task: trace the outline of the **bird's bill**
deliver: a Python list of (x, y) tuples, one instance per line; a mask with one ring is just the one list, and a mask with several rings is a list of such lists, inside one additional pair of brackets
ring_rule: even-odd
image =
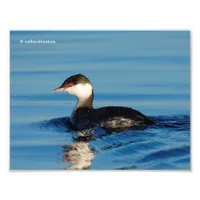
[(64, 88), (62, 86), (61, 88), (57, 88), (53, 90), (52, 89), (52, 93), (57, 93), (65, 91), (64, 90)]

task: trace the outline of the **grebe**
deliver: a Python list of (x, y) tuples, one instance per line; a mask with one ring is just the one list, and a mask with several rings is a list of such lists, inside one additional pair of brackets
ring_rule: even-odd
[(112, 106), (95, 109), (93, 107), (93, 101), (94, 95), (93, 88), (88, 78), (81, 74), (76, 74), (71, 76), (64, 81), (62, 85), (58, 88), (53, 90), (52, 92), (66, 92), (72, 95), (75, 95), (78, 99), (77, 103), (72, 113), (70, 120), (73, 128), (79, 130), (88, 128), (96, 126), (99, 126), (106, 129), (123, 129), (142, 126), (151, 125), (156, 123), (150, 119), (146, 116), (140, 112), (131, 108), (125, 107)]

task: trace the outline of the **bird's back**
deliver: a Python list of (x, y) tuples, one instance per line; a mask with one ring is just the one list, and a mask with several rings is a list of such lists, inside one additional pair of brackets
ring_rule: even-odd
[(154, 122), (150, 119), (140, 112), (131, 108), (125, 107), (117, 107), (112, 106), (108, 107), (104, 107), (97, 109), (94, 110), (93, 117), (94, 115), (93, 121), (94, 121), (98, 124), (102, 125), (103, 126), (109, 126), (113, 128), (116, 127), (128, 127), (142, 125), (147, 125), (154, 124)]

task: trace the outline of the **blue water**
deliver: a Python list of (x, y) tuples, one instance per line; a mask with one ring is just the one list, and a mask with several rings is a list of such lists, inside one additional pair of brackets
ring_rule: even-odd
[[(101, 169), (164, 170), (190, 170), (190, 33), (186, 31), (51, 31), (12, 31), (10, 35), (10, 86), (11, 90), (10, 99), (10, 114), (11, 118), (10, 127), (10, 170), (53, 170), (68, 169), (74, 166), (81, 166), (87, 165), (88, 170)], [(59, 94), (51, 93), (51, 90), (57, 87), (68, 77), (77, 73), (85, 74), (91, 81), (95, 92), (94, 107), (99, 107), (112, 105), (127, 106), (140, 111), (155, 120), (158, 125), (139, 130), (131, 130), (110, 134), (98, 127), (85, 134), (71, 131), (67, 125), (68, 119), (76, 103), (76, 98), (67, 94)], [(20, 43), (20, 40), (31, 40), (55, 40), (56, 44), (30, 44)], [(84, 141), (79, 138), (89, 138)]]

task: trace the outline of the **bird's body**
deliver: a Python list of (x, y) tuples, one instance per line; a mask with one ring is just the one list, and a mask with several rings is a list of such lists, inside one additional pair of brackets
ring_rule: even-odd
[(74, 127), (78, 127), (78, 129), (82, 129), (83, 128), (97, 125), (104, 128), (111, 129), (118, 129), (124, 127), (130, 128), (130, 127), (142, 125), (149, 125), (154, 123), (154, 122), (138, 111), (130, 108), (124, 107), (114, 107), (109, 106), (111, 107), (103, 107), (98, 109), (78, 108), (74, 111), (71, 117), (71, 121)]

